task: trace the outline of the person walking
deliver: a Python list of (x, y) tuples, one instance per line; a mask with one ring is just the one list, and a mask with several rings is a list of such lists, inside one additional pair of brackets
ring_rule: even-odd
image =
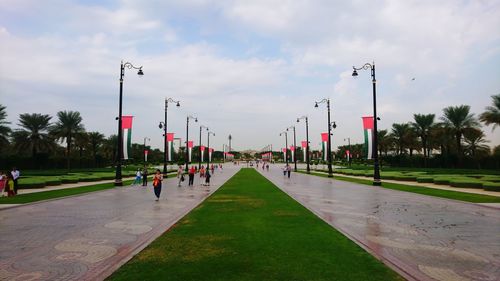
[(10, 197), (15, 196), (15, 182), (11, 173), (8, 173), (7, 175), (7, 179), (5, 187), (7, 192), (7, 196)]
[(210, 182), (211, 174), (209, 170), (207, 169), (205, 177), (205, 184), (206, 186), (210, 186)]
[(287, 165), (286, 170), (288, 179), (289, 177), (290, 179), (291, 171), (291, 166), (289, 165)]
[(137, 169), (136, 176), (134, 182), (130, 185), (134, 186), (133, 185), (139, 184), (141, 183), (141, 179), (142, 175), (140, 169)]
[(183, 169), (181, 165), (179, 165), (178, 168), (177, 173), (178, 183), (178, 187), (181, 187), (181, 182), (185, 180), (184, 179)]
[(147, 186), (147, 181), (148, 171), (146, 166), (145, 166), (142, 172), (142, 186)]
[(4, 192), (7, 193), (7, 175), (0, 171), (0, 197), (3, 196), (4, 196)]
[(20, 171), (15, 167), (13, 167), (11, 174), (12, 176), (14, 188), (14, 194), (17, 194), (18, 188), (18, 180), (20, 176)]
[(196, 172), (196, 170), (194, 166), (193, 166), (189, 169), (188, 174), (189, 180), (188, 182), (188, 186), (193, 186), (194, 180), (194, 176)]
[(269, 164), (266, 164), (266, 170), (269, 171)]
[(200, 169), (200, 178), (204, 178), (205, 176), (205, 167), (202, 165)]
[(153, 183), (154, 193), (157, 198), (156, 201), (159, 201), (160, 196), (162, 187), (163, 174), (162, 176), (160, 169), (157, 169), (155, 174), (153, 178)]

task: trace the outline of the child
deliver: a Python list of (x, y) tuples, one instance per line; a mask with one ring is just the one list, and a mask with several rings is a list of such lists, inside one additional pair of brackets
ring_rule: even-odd
[(211, 175), (209, 171), (210, 170), (207, 170), (205, 176), (205, 184), (206, 186), (210, 186), (210, 181)]
[(15, 194), (14, 181), (13, 177), (11, 173), (8, 173), (7, 176), (7, 181), (6, 186), (8, 197), (14, 196)]

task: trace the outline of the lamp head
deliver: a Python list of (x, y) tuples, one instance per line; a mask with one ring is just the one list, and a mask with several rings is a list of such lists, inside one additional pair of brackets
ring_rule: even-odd
[(298, 124), (300, 120), (298, 119), (300, 118), (297, 118), (297, 122)]
[(163, 127), (163, 125), (161, 121), (159, 124), (159, 128), (162, 129)]
[(176, 105), (178, 107), (180, 107), (180, 102), (177, 102)]
[(318, 108), (318, 103), (316, 101), (315, 106), (315, 108)]
[(195, 122), (198, 122), (198, 120), (199, 119), (195, 118)]
[(140, 76), (143, 76), (144, 74), (142, 70), (142, 66), (141, 69), (140, 67), (137, 74)]
[(332, 125), (332, 127), (334, 130), (337, 126), (335, 122), (335, 120)]
[(353, 67), (353, 71), (352, 76), (354, 77), (358, 76), (357, 70)]

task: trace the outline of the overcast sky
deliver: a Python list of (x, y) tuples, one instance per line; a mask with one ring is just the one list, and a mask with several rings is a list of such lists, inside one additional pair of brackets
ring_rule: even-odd
[[(61, 110), (75, 110), (82, 114), (86, 130), (99, 131), (108, 136), (117, 132), (120, 60), (124, 60), (143, 67), (145, 75), (139, 79), (135, 71), (127, 69), (124, 80), (124, 114), (135, 115), (132, 141), (142, 143), (144, 137), (150, 137), (152, 147), (162, 148), (162, 132), (157, 126), (164, 116), (164, 98), (170, 97), (181, 101), (181, 108), (169, 107), (169, 130), (185, 140), (187, 114), (199, 117), (199, 123), (191, 123), (190, 134), (198, 144), (199, 124), (207, 126), (216, 134), (210, 141), (219, 150), (229, 134), (233, 135), (233, 147), (238, 150), (250, 148), (259, 149), (270, 143), (277, 150), (284, 146), (284, 138), (278, 135), (288, 126), (297, 125), (297, 144), (305, 138), (305, 123), (296, 124), (296, 117), (309, 115), (311, 146), (319, 149), (320, 133), (327, 130), (326, 105), (314, 109), (314, 101), (330, 97), (332, 105), (332, 121), (336, 121), (338, 127), (333, 133), (333, 147), (346, 144), (345, 138), (350, 137), (352, 143), (361, 142), (363, 134), (361, 116), (373, 115), (370, 71), (361, 71), (355, 80), (351, 75), (353, 66), (375, 61), (377, 72), (377, 98), (380, 129), (388, 129), (394, 122), (411, 122), (414, 113), (441, 115), (445, 106), (468, 104), (477, 117), (491, 102), (491, 95), (500, 93), (500, 1), (433, 1), (334, 1), (330, 0), (278, 1), (264, 0), (220, 1), (198, 0), (163, 1), (58, 1), (0, 0), (0, 103), (7, 106), (8, 118), (15, 128), (20, 113), (38, 113), (54, 115)], [(500, 128), (493, 132), (491, 126), (483, 128), (492, 146), (500, 144)]]

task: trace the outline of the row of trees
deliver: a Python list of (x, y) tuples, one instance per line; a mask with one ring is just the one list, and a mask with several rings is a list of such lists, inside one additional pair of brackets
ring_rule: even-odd
[[(486, 125), (493, 125), (493, 131), (500, 123), (500, 94), (492, 96), (492, 105), (487, 107), (477, 118), (471, 111), (469, 105), (451, 106), (443, 109), (443, 114), (438, 120), (434, 114), (415, 114), (411, 122), (393, 124), (391, 130), (378, 130), (378, 146), (381, 157), (389, 158), (396, 155), (399, 160), (404, 156), (412, 157), (415, 152), (420, 152), (418, 156), (423, 158), (423, 165), (427, 166), (428, 158), (439, 157), (454, 160), (453, 166), (463, 166), (464, 158), (471, 159), (479, 163), (482, 158), (500, 154), (500, 146), (493, 147), (493, 152), (487, 144), (480, 122)], [(341, 146), (337, 154), (344, 155), (347, 146)]]

